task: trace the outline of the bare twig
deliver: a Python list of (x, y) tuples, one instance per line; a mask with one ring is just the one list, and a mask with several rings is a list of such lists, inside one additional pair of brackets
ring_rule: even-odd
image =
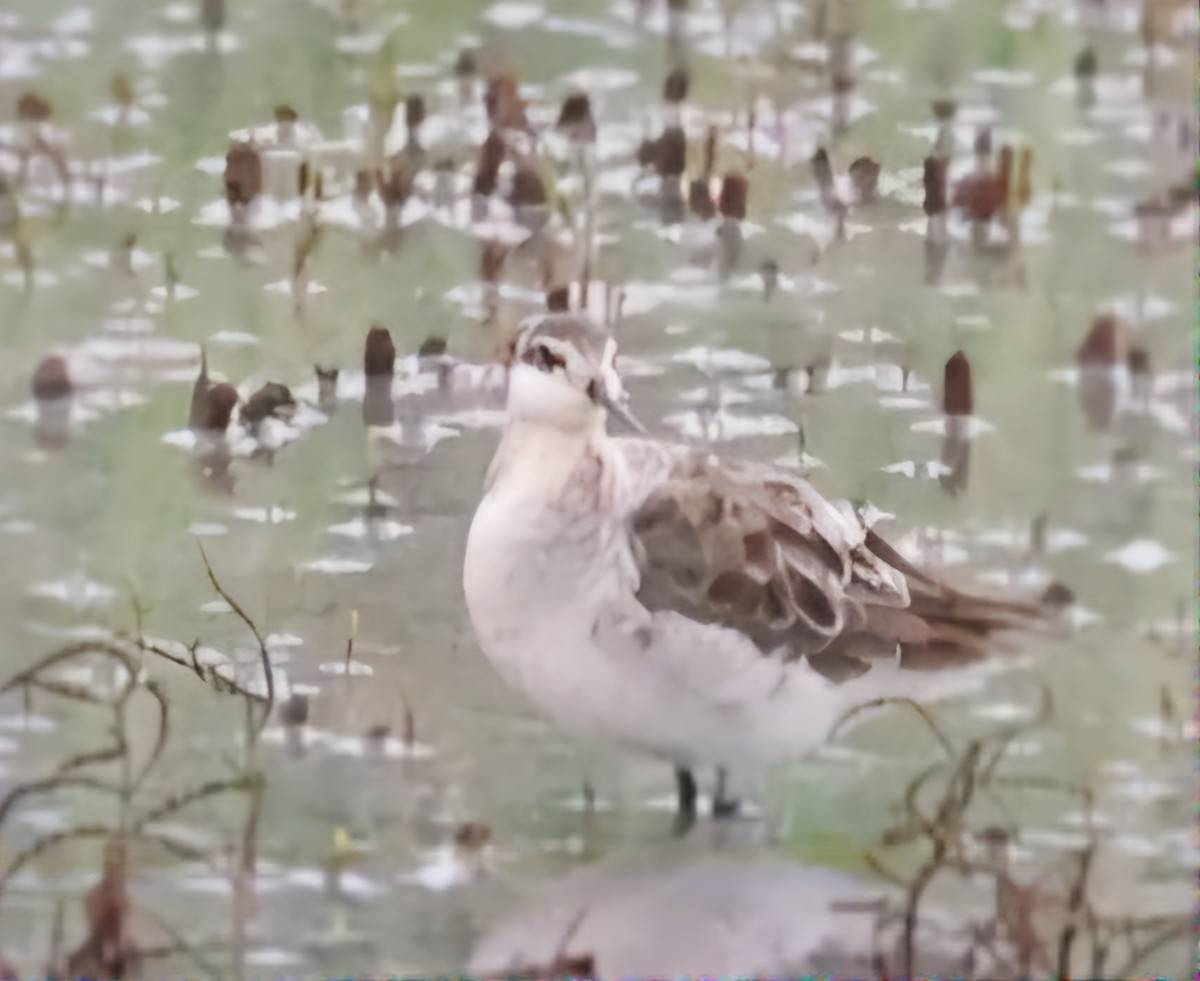
[(106, 825), (82, 825), (45, 835), (16, 855), (0, 875), (0, 895), (3, 894), (12, 878), (27, 864), (38, 856), (64, 842), (94, 838), (110, 838), (116, 834), (118, 830)]
[(1031, 775), (999, 775), (990, 777), (989, 782), (993, 785), (1018, 789), (1031, 789), (1063, 793), (1081, 799), (1089, 809), (1093, 798), (1093, 792), (1085, 786), (1067, 781)]
[(907, 883), (899, 874), (894, 872), (886, 867), (877, 856), (870, 852), (864, 855), (864, 860), (867, 866), (880, 878), (894, 885), (901, 887), (906, 887)]
[[(224, 973), (203, 955), (197, 945), (188, 941), (163, 917), (150, 907), (138, 909), (139, 914), (144, 915), (155, 923), (157, 927), (174, 942), (169, 946), (140, 948), (139, 953), (143, 959), (157, 959), (183, 954), (192, 960), (203, 973), (214, 979), (220, 979)], [(222, 946), (222, 941), (206, 940), (202, 945), (204, 950), (211, 950)]]
[(165, 694), (157, 682), (148, 679), (145, 684), (145, 689), (155, 699), (159, 709), (159, 725), (155, 743), (151, 753), (136, 776), (132, 778), (130, 790), (134, 793), (139, 790), (160, 758), (165, 748), (168, 737), (169, 707)]
[(203, 546), (198, 543), (198, 547), (208, 577), (215, 591), (226, 602), (252, 633), (258, 645), (265, 680), (266, 694), (263, 712), (251, 735), (255, 742), (264, 729), (273, 709), (275, 694), (274, 676), (269, 654), (265, 641), (255, 623), (238, 603), (224, 588), (217, 579)]
[(48, 964), (55, 965), (60, 964), (63, 942), (64, 900), (60, 899), (55, 903), (54, 919), (53, 917)]
[(86, 640), (63, 647), (44, 657), (35, 664), (11, 677), (0, 686), (0, 695), (27, 685), (33, 684), (55, 693), (81, 700), (109, 704), (107, 700), (97, 698), (94, 694), (78, 686), (72, 686), (57, 682), (49, 682), (38, 677), (41, 673), (58, 664), (84, 655), (97, 654), (117, 660), (128, 673), (126, 686), (116, 697), (123, 697), (137, 682), (137, 665), (129, 654), (116, 644), (98, 640)]
[(905, 908), (902, 947), (903, 978), (913, 979), (916, 954), (915, 947), (919, 905), (924, 892), (940, 869), (944, 857), (945, 845), (941, 840), (935, 842), (933, 855), (921, 868), (908, 890)]
[(1045, 724), (1052, 715), (1054, 706), (1050, 690), (1045, 683), (1040, 683), (1041, 700), (1039, 708), (1034, 717), (1006, 728), (992, 737), (997, 745), (991, 756), (981, 769), (979, 776), (981, 783), (986, 784), (1007, 753), (1012, 743), (1019, 737)]
[(141, 643), (141, 650), (169, 661), (194, 673), (197, 677), (220, 693), (237, 695), (248, 700), (265, 703), (265, 697), (239, 684), (236, 680), (221, 673), (216, 666), (207, 666), (200, 663), (196, 652), (200, 642), (189, 645), (187, 658), (181, 657), (149, 641)]
[(201, 800), (228, 792), (250, 789), (261, 779), (255, 776), (241, 775), (231, 779), (210, 781), (169, 797), (151, 810), (142, 813), (132, 826), (133, 831), (140, 831), (153, 822), (159, 821)]
[(401, 702), (402, 714), (402, 721), (401, 736), (402, 742), (406, 749), (411, 751), (416, 741), (416, 729), (415, 714), (404, 684), (397, 682), (396, 687)]
[(99, 790), (118, 795), (121, 788), (88, 775), (74, 775), (64, 774), (61, 767), (54, 775), (36, 781), (27, 781), (16, 786), (0, 801), (0, 826), (6, 820), (11, 810), (21, 799), (32, 795), (70, 787), (76, 787)]
[(203, 852), (175, 840), (166, 835), (142, 830), (127, 832), (105, 825), (90, 824), (82, 825), (45, 835), (18, 854), (0, 874), (0, 896), (5, 892), (11, 881), (22, 868), (39, 856), (65, 842), (98, 838), (106, 839), (124, 835), (135, 834), (140, 839), (157, 844), (172, 853), (190, 861), (196, 861), (206, 857)]
[(1068, 921), (1064, 927), (1059, 940), (1057, 959), (1057, 973), (1061, 981), (1068, 981), (1071, 976), (1071, 955), (1078, 928), (1078, 920), (1085, 902), (1087, 884), (1098, 845), (1094, 839), (1080, 854), (1077, 873), (1068, 895), (1067, 904)]
[(829, 733), (828, 740), (833, 741), (841, 730), (850, 719), (869, 709), (891, 704), (902, 704), (912, 709), (923, 721), (941, 745), (948, 758), (954, 759), (953, 745), (925, 708), (911, 698), (901, 697), (887, 697), (872, 700), (851, 708), (839, 718)]
[(1176, 939), (1186, 940), (1192, 925), (1187, 918), (1172, 918), (1140, 946), (1136, 946), (1120, 970), (1113, 972), (1110, 976), (1123, 978), (1135, 976), (1137, 966), (1149, 956)]

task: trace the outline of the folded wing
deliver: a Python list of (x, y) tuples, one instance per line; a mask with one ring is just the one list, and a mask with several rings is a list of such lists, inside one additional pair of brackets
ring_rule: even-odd
[(912, 565), (858, 519), (848, 506), (838, 509), (801, 478), (769, 466), (724, 462), (703, 452), (680, 450), (668, 461), (655, 485), (630, 516), (630, 531), (639, 568), (638, 601), (651, 612), (672, 611), (697, 622), (731, 627), (747, 635), (766, 657), (806, 658), (815, 670), (837, 682), (869, 672), (872, 662), (883, 660), (917, 671), (964, 665), (985, 655), (987, 639), (997, 631), (1017, 627), (1037, 613), (1030, 607), (967, 595), (938, 582)]

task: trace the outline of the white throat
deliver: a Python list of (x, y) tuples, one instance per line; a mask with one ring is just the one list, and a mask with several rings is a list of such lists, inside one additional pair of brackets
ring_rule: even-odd
[(562, 376), (541, 371), (530, 365), (519, 363), (511, 369), (506, 409), (508, 426), (546, 427), (581, 436), (592, 436), (597, 430), (603, 431), (606, 414), (604, 410)]

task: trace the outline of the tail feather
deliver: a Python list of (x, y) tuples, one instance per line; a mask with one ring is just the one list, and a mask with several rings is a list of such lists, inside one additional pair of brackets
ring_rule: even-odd
[(925, 626), (928, 632), (925, 637), (897, 637), (900, 667), (914, 670), (937, 670), (980, 660), (996, 650), (1001, 637), (1032, 628), (1044, 620), (1046, 611), (1037, 606), (1013, 601), (971, 595), (941, 584), (932, 586), (910, 582), (911, 600), (908, 612)]
[(1045, 621), (1049, 611), (1043, 606), (1016, 601), (971, 595), (944, 584), (913, 565), (875, 533), (868, 532), (867, 545), (875, 555), (905, 575), (911, 601), (906, 608), (868, 603), (864, 605), (865, 623), (839, 637), (820, 652), (809, 659), (815, 670), (838, 682), (852, 680), (871, 670), (872, 665), (887, 662), (903, 671), (930, 672), (965, 667), (978, 662), (1000, 649), (1000, 638), (1034, 628)]

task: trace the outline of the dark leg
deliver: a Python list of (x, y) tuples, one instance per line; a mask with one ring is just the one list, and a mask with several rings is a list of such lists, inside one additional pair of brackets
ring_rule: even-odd
[(675, 831), (680, 836), (685, 835), (695, 824), (697, 808), (697, 787), (695, 778), (691, 771), (682, 767), (675, 767), (675, 774), (677, 797), (677, 811), (675, 825)]
[(716, 780), (712, 808), (712, 815), (714, 819), (727, 819), (736, 817), (740, 812), (740, 799), (728, 796), (727, 779), (727, 771), (719, 766), (716, 771)]
[(591, 783), (590, 779), (585, 777), (582, 788), (582, 792), (584, 813), (590, 815), (594, 813), (595, 807), (595, 791)]

